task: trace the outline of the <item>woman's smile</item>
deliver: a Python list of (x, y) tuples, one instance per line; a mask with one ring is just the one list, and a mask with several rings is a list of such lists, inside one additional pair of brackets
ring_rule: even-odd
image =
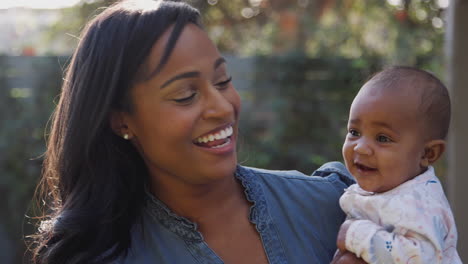
[(233, 133), (233, 129), (231, 125), (226, 126), (221, 128), (218, 128), (203, 135), (199, 137), (194, 140), (194, 143), (197, 144), (201, 146), (208, 146), (210, 147), (215, 146), (221, 144), (220, 141), (226, 141), (226, 139), (230, 137)]
[(234, 132), (233, 128), (231, 124), (220, 127), (213, 130), (203, 135), (196, 138), (193, 142), (196, 146), (217, 154), (227, 153), (231, 153), (234, 149), (235, 143), (235, 137), (233, 136)]

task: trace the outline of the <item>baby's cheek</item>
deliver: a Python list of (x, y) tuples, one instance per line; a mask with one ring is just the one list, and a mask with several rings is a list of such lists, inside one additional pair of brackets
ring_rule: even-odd
[(352, 149), (350, 144), (346, 139), (345, 141), (342, 148), (342, 154), (344, 159), (347, 164), (348, 160), (352, 154)]

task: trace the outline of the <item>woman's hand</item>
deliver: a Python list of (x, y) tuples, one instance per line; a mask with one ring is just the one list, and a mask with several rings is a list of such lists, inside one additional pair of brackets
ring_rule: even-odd
[(336, 253), (334, 258), (331, 263), (332, 264), (361, 264), (361, 263), (365, 264), (366, 262), (360, 258), (358, 258), (355, 254), (351, 252), (346, 250), (346, 246), (345, 244), (347, 231), (352, 222), (352, 220), (346, 220), (341, 226), (338, 234), (337, 241), (338, 252)]
[(340, 251), (346, 251), (346, 234), (348, 229), (352, 222), (352, 220), (347, 220), (341, 225), (337, 238), (337, 246)]
[(366, 262), (360, 258), (356, 257), (357, 256), (353, 253), (348, 251), (343, 251), (339, 250), (335, 255), (334, 259), (332, 260), (331, 264), (366, 264)]

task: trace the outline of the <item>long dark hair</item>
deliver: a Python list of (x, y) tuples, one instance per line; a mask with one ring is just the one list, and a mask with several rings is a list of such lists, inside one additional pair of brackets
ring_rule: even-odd
[(137, 76), (150, 52), (153, 45), (170, 26), (174, 25), (172, 33), (159, 65), (160, 69), (167, 61), (178, 37), (186, 24), (193, 23), (200, 26), (198, 11), (185, 3), (167, 1), (138, 0), (121, 2), (108, 8), (89, 22), (83, 31), (78, 47), (73, 55), (64, 79), (60, 99), (53, 116), (41, 180), (36, 197), (46, 203), (41, 223), (35, 236), (33, 258), (33, 263), (107, 263), (126, 253), (131, 241), (131, 230), (138, 221), (145, 199), (144, 189), (148, 178), (148, 172), (142, 158), (131, 144), (113, 132), (110, 123), (110, 116), (113, 111), (132, 111), (132, 104), (129, 94), (130, 87), (136, 82)]

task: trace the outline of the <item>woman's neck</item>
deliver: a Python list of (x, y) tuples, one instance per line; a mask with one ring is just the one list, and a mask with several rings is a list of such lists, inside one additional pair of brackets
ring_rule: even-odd
[(232, 177), (225, 177), (216, 181), (206, 184), (192, 184), (185, 182), (179, 181), (174, 177), (158, 177), (151, 182), (151, 192), (177, 214), (199, 224), (206, 221), (210, 221), (209, 218), (223, 217), (242, 207), (249, 206), (249, 203), (245, 197), (244, 192), (244, 188), (232, 173)]

